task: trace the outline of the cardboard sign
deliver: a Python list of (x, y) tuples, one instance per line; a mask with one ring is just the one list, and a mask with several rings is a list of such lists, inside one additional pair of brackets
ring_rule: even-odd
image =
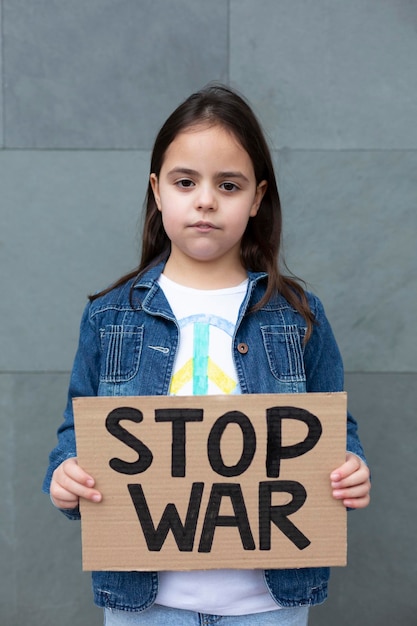
[(79, 464), (96, 479), (96, 485), (103, 495), (103, 501), (97, 504), (81, 500), (83, 563), (84, 570), (144, 571), (231, 568), (292, 568), (346, 564), (346, 510), (342, 503), (332, 498), (329, 475), (345, 461), (346, 433), (346, 393), (328, 394), (260, 395), (113, 397), (77, 398), (73, 400)]

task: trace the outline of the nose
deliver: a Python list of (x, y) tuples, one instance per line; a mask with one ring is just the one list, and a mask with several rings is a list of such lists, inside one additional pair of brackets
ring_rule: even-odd
[(201, 185), (198, 191), (196, 198), (196, 208), (200, 210), (209, 211), (216, 210), (217, 206), (216, 194), (210, 185)]

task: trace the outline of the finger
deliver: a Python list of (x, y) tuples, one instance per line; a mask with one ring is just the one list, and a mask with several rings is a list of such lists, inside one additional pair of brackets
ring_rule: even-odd
[(93, 487), (95, 483), (94, 478), (82, 469), (78, 463), (77, 459), (75, 458), (68, 459), (61, 464), (58, 469), (62, 471), (65, 476), (67, 476), (78, 483), (86, 485), (88, 487)]
[(76, 508), (79, 503), (79, 498), (62, 487), (60, 483), (53, 477), (50, 487), (50, 496), (53, 504), (59, 508)]
[(364, 508), (368, 506), (370, 502), (370, 497), (369, 492), (367, 495), (361, 498), (347, 498), (343, 500), (343, 503), (345, 507), (353, 509), (359, 509)]
[(101, 501), (101, 495), (99, 491), (88, 486), (83, 482), (79, 482), (75, 479), (69, 476), (64, 474), (63, 478), (60, 484), (61, 487), (68, 492), (78, 497), (97, 502)]
[(93, 478), (82, 469), (78, 464), (76, 458), (72, 458), (65, 461), (55, 470), (51, 484), (51, 496), (56, 500), (77, 501), (81, 497), (97, 502), (101, 501), (101, 495), (99, 491), (93, 488), (95, 482)]
[(361, 468), (362, 462), (360, 458), (355, 455), (348, 453), (346, 462), (338, 468), (332, 472), (330, 477), (333, 482), (338, 482), (342, 480)]
[(352, 499), (361, 498), (365, 497), (369, 495), (369, 487), (366, 483), (354, 486), (346, 489), (333, 489), (332, 495), (336, 499)]
[(57, 508), (64, 509), (76, 509), (79, 504), (79, 499), (74, 497), (73, 495), (68, 493), (69, 492), (60, 491), (58, 496), (58, 492), (53, 493), (52, 489), (50, 494), (52, 502)]
[(369, 483), (369, 473), (368, 468), (364, 467), (349, 475), (341, 480), (332, 480), (331, 483), (332, 488), (347, 488), (352, 487), (356, 485), (367, 484)]
[(86, 486), (83, 482), (79, 482), (71, 477), (64, 473), (60, 479), (57, 483), (57, 485), (61, 490), (57, 495), (62, 497), (66, 494), (70, 494), (70, 496), (64, 496), (69, 498), (72, 494), (72, 497), (83, 498), (97, 502), (101, 501), (101, 495), (99, 491), (90, 487)]

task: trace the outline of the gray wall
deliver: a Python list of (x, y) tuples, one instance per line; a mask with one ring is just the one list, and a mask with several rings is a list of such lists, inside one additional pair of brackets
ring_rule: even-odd
[(334, 571), (329, 602), (312, 611), (310, 625), (416, 625), (416, 444), (417, 264), (415, 239), (417, 224), (417, 5), (415, 0), (209, 0), (35, 0), (1, 0), (0, 93), (0, 265), (1, 269), (0, 330), (0, 518), (0, 623), (5, 626), (90, 626), (101, 624), (101, 612), (92, 605), (89, 574), (81, 573), (79, 525), (62, 518), (39, 489), (65, 401), (69, 374), (86, 294), (102, 287), (135, 265), (139, 247), (138, 218), (146, 184), (149, 155), (155, 132), (171, 110), (192, 91), (214, 78), (229, 83), (247, 95), (262, 121), (274, 150), (285, 216), (285, 247), (289, 265), (323, 299), (345, 359), (350, 407), (360, 421), (361, 433), (373, 471), (373, 503), (368, 510), (349, 514), (349, 566)]

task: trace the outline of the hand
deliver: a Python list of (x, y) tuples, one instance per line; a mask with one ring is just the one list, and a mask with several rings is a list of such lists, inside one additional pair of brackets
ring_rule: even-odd
[(77, 459), (74, 457), (63, 462), (53, 473), (50, 489), (50, 493), (53, 504), (58, 508), (65, 509), (78, 508), (80, 496), (94, 502), (99, 502), (103, 499), (101, 493), (94, 488), (95, 480), (78, 465)]
[(347, 453), (346, 458), (346, 462), (340, 467), (333, 471), (330, 477), (334, 499), (342, 500), (344, 505), (349, 508), (356, 509), (365, 508), (370, 503), (370, 474), (369, 469), (365, 463), (357, 456), (351, 453)]

